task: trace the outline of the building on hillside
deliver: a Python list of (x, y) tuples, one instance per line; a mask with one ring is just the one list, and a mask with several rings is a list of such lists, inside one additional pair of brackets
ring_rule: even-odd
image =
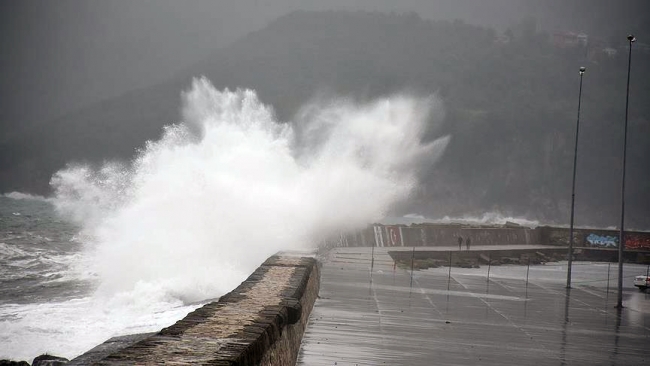
[(577, 43), (582, 46), (586, 46), (588, 44), (589, 40), (589, 38), (587, 34), (583, 33), (579, 33), (576, 37), (577, 39)]
[(501, 34), (503, 35), (499, 35), (496, 37), (494, 42), (497, 44), (501, 44), (504, 45), (508, 44), (512, 41), (512, 37), (510, 35), (506, 34)]
[(613, 58), (617, 55), (618, 51), (615, 49), (610, 47), (606, 47), (601, 50), (602, 52), (603, 53), (607, 55), (608, 57)]
[(566, 48), (575, 47), (581, 44), (577, 33), (566, 31), (556, 32), (552, 35), (552, 42), (555, 47), (562, 48)]

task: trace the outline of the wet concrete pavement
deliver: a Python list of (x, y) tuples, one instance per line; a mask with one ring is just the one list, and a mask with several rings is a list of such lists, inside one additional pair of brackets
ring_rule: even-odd
[(371, 248), (336, 248), (323, 261), (320, 296), (313, 309), (298, 359), (298, 365), (597, 365), (642, 365), (650, 363), (650, 294), (641, 292), (632, 286), (633, 275), (646, 273), (646, 266), (625, 265), (624, 309), (620, 311), (614, 308), (616, 300), (616, 266), (605, 263), (573, 263), (573, 289), (566, 291), (566, 262), (534, 266), (491, 266), (489, 282), (487, 267), (468, 269), (441, 267), (413, 272), (395, 267), (385, 248), (374, 248), (374, 268), (371, 276)]

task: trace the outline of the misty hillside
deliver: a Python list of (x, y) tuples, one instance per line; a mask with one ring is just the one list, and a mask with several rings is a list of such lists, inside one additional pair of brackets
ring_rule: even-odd
[[(279, 19), (260, 31), (252, 33), (173, 77), (168, 82), (122, 95), (26, 132), (0, 145), (0, 193), (16, 190), (47, 194), (50, 175), (72, 161), (97, 163), (109, 159), (129, 159), (145, 140), (159, 137), (163, 125), (179, 122), (180, 92), (189, 87), (192, 76), (206, 75), (218, 88), (246, 87), (257, 90), (262, 101), (274, 107), (281, 121), (289, 121), (301, 105), (320, 92), (334, 93), (365, 100), (399, 91), (439, 95), (447, 114), (441, 126), (432, 126), (427, 139), (450, 133), (452, 140), (437, 167), (422, 173), (422, 186), (402, 213), (415, 212), (429, 216), (477, 214), (490, 209), (549, 222), (568, 222), (580, 66), (586, 66), (582, 103), (576, 203), (576, 224), (616, 226), (620, 210), (620, 185), (627, 62), (626, 34), (595, 38), (589, 43), (571, 43), (569, 29), (564, 33), (539, 32), (534, 19), (525, 19), (504, 33), (455, 21), (424, 21), (414, 14), (399, 15), (335, 12), (296, 12)], [(626, 223), (631, 227), (650, 229), (650, 170), (650, 102), (650, 52), (639, 42), (634, 50), (629, 110)]]

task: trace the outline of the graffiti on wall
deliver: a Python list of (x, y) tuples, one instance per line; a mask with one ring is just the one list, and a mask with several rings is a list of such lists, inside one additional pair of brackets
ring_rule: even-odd
[[(617, 236), (603, 235), (592, 233), (586, 237), (586, 241), (592, 246), (601, 247), (618, 247), (619, 238)], [(650, 249), (650, 237), (633, 234), (625, 234), (625, 249)]]
[(403, 246), (401, 228), (396, 226), (386, 226), (386, 230), (388, 241), (389, 246)]
[(633, 235), (629, 235), (625, 234), (625, 249), (650, 249), (650, 237), (642, 237), (639, 235), (631, 234)]
[(586, 241), (592, 246), (601, 247), (618, 247), (618, 238), (614, 236), (602, 235), (591, 233), (586, 237)]

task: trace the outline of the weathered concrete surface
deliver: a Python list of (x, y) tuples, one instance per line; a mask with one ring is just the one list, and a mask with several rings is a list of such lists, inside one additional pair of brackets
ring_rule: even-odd
[[(387, 248), (389, 255), (396, 261), (408, 261), (412, 258), (417, 259), (436, 259), (446, 261), (452, 256), (452, 263), (462, 260), (471, 260), (480, 261), (482, 255), (490, 259), (508, 257), (523, 258), (521, 257), (561, 258), (566, 259), (568, 254), (568, 247), (552, 245), (472, 245), (468, 251), (464, 244), (459, 251), (458, 244), (454, 246), (424, 247), (393, 247)], [(609, 248), (575, 247), (573, 251), (575, 260), (605, 261), (618, 262), (618, 250)], [(625, 250), (623, 257), (625, 262), (650, 264), (650, 253), (641, 252), (637, 250)]]
[[(569, 228), (544, 226), (533, 228), (526, 227), (511, 223), (503, 225), (487, 225), (452, 223), (445, 224), (437, 223), (422, 223), (407, 225), (390, 225), (374, 224), (363, 230), (345, 235), (338, 240), (338, 246), (375, 246), (379, 247), (446, 246), (452, 246), (457, 243), (458, 237), (462, 237), (464, 242), (468, 237), (474, 245), (517, 245), (524, 244), (533, 245), (538, 244), (567, 246), (569, 242)], [(612, 230), (585, 228), (574, 228), (574, 245), (578, 247), (617, 247), (618, 231)], [(630, 231), (625, 232), (625, 250), (635, 250), (650, 251), (650, 232)]]
[(294, 324), (286, 328), (282, 333), (280, 338), (274, 342), (268, 350), (264, 353), (264, 357), (259, 364), (263, 366), (288, 365), (295, 365), (300, 348), (303, 335), (308, 323), (309, 317), (319, 292), (320, 280), (318, 265), (315, 264), (307, 283), (304, 286), (304, 291), (300, 298), (299, 304), (301, 311), (299, 320)]
[(410, 271), (397, 269), (393, 273), (393, 261), (387, 254), (387, 248), (374, 248), (374, 269), (371, 277), (371, 248), (336, 248), (323, 260), (320, 296), (313, 309), (298, 360), (298, 365), (557, 365), (650, 365), (648, 349), (650, 342), (650, 293), (643, 293), (633, 288), (630, 277), (641, 271), (645, 272), (645, 266), (629, 265), (625, 267), (624, 310), (615, 310), (616, 289), (605, 287), (611, 278), (612, 287), (616, 282), (614, 270), (609, 276), (607, 263), (574, 263), (574, 289), (565, 290), (565, 263), (531, 267), (529, 280), (526, 266), (500, 266), (491, 268), (490, 282), (486, 280), (488, 268), (462, 269), (444, 267), (415, 272), (412, 281)]
[(459, 250), (457, 245), (455, 246), (427, 247), (416, 247), (412, 248), (400, 247), (387, 248), (388, 253), (394, 260), (405, 261), (412, 259), (433, 259), (448, 260), (451, 253), (452, 260), (465, 259), (474, 259), (478, 260), (482, 254), (496, 258), (503, 257), (520, 257), (521, 255), (534, 254), (538, 252), (551, 257), (559, 255), (566, 256), (569, 249), (555, 246), (539, 245), (472, 245), (468, 251), (465, 245)]
[(294, 365), (305, 325), (319, 289), (319, 269), (315, 258), (284, 256), (272, 256), (238, 287), (215, 302), (206, 305), (194, 311), (173, 325), (117, 351), (83, 363), (83, 355), (73, 361), (74, 364), (114, 365), (153, 364), (178, 364), (243, 365)]
[(125, 348), (150, 337), (157, 333), (142, 333), (140, 334), (136, 334), (113, 337), (103, 343), (98, 345), (85, 353), (75, 358), (68, 363), (67, 366), (90, 365), (97, 362), (113, 353)]

